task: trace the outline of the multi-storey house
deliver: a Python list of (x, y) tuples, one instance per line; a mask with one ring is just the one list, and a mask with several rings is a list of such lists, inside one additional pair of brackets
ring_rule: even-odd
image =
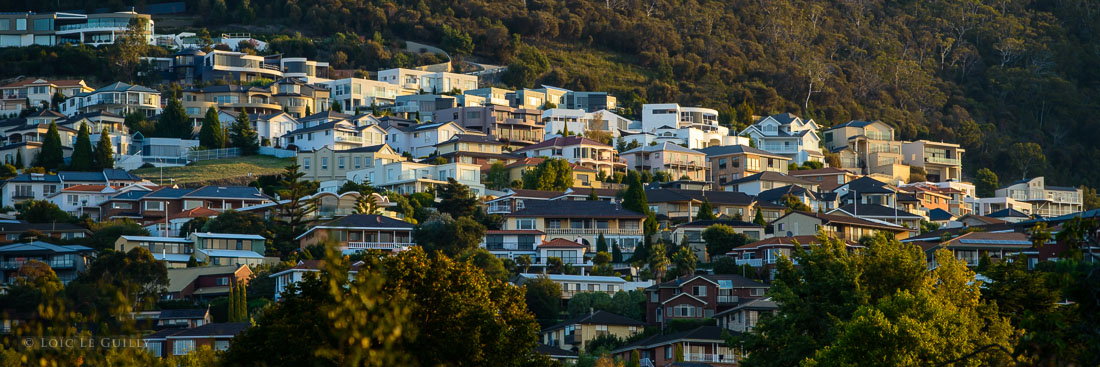
[(738, 275), (694, 275), (682, 277), (646, 288), (646, 322), (652, 325), (662, 325), (669, 320), (678, 319), (702, 320), (712, 318), (715, 314), (735, 306), (752, 298), (762, 297), (769, 286)]
[(598, 237), (602, 234), (609, 245), (619, 246), (624, 255), (633, 253), (636, 246), (642, 242), (644, 236), (642, 224), (646, 215), (623, 209), (619, 204), (603, 201), (580, 201), (558, 200), (551, 201), (525, 200), (522, 209), (517, 209), (504, 215), (504, 230), (535, 230), (545, 232), (547, 240), (559, 238), (584, 244), (591, 251), (595, 251)]
[(621, 153), (627, 167), (636, 171), (665, 172), (674, 179), (684, 179), (692, 181), (704, 181), (710, 178), (710, 166), (707, 161), (707, 154), (670, 143), (666, 142), (661, 144), (640, 147)]
[(148, 221), (162, 220), (192, 209), (200, 207), (211, 209), (219, 212), (232, 209), (238, 209), (272, 202), (272, 199), (262, 193), (255, 187), (215, 186), (204, 186), (199, 188), (163, 188), (150, 192), (135, 190), (124, 192), (114, 196), (100, 205), (103, 218), (138, 218)]
[(78, 245), (56, 245), (39, 241), (33, 241), (25, 243), (18, 243), (0, 246), (0, 284), (7, 286), (13, 285), (19, 276), (19, 271), (23, 266), (32, 261), (38, 261), (50, 267), (64, 285), (75, 279), (90, 263), (94, 256), (94, 249)]
[(85, 14), (66, 12), (39, 13), (31, 12), (13, 12), (0, 14), (0, 47), (45, 46), (80, 44), (95, 46), (113, 44), (129, 31), (131, 22), (140, 19), (144, 27), (141, 31), (141, 35), (148, 44), (153, 44), (154, 22), (150, 15), (137, 13), (132, 11)]
[(689, 222), (698, 215), (698, 209), (704, 201), (709, 203), (714, 210), (716, 216), (737, 220), (752, 220), (755, 214), (753, 197), (740, 192), (707, 191), (701, 190), (686, 190), (670, 188), (645, 189), (650, 212), (654, 213), (665, 228), (670, 228), (679, 223)]
[(325, 147), (338, 151), (380, 145), (386, 143), (388, 133), (377, 125), (356, 125), (353, 121), (344, 119), (335, 119), (327, 122), (319, 122), (311, 126), (307, 126), (303, 123), (301, 128), (285, 133), (281, 138), (282, 146), (300, 151), (309, 151), (318, 150)]
[(518, 286), (524, 284), (528, 281), (543, 277), (547, 278), (560, 286), (561, 290), (561, 299), (566, 300), (572, 299), (575, 294), (582, 293), (602, 292), (612, 295), (620, 291), (630, 291), (638, 288), (652, 285), (652, 281), (640, 282), (627, 282), (623, 278), (616, 276), (568, 275), (554, 274), (537, 274), (524, 272), (518, 274), (512, 278), (512, 283)]
[(715, 315), (719, 327), (737, 333), (744, 333), (751, 332), (752, 330), (764, 316), (773, 315), (778, 311), (778, 304), (769, 297), (765, 298), (757, 299), (747, 302)]
[(749, 137), (756, 143), (756, 147), (768, 152), (790, 158), (794, 163), (801, 165), (808, 161), (824, 162), (824, 156), (820, 149), (821, 139), (818, 135), (819, 126), (811, 119), (804, 119), (789, 113), (784, 113), (765, 117), (743, 130), (740, 135)]
[(620, 131), (629, 129), (632, 121), (607, 110), (599, 110), (592, 112), (587, 112), (582, 109), (553, 108), (542, 111), (542, 120), (545, 125), (545, 139), (561, 136), (567, 131), (576, 134), (585, 134), (590, 131), (600, 131), (608, 133), (613, 137), (620, 137)]
[[(99, 141), (101, 133), (106, 129), (113, 153), (117, 157), (134, 153), (138, 149), (133, 145), (133, 139), (130, 130), (125, 124), (125, 117), (113, 113), (104, 111), (98, 111), (85, 114), (80, 114), (63, 119), (55, 120), (60, 130), (61, 126), (78, 132), (82, 125), (87, 125), (90, 135), (90, 141), (94, 143)], [(72, 142), (75, 144), (75, 135)], [(63, 141), (63, 145), (67, 142)]]
[(192, 233), (189, 237), (193, 242), (194, 254), (198, 262), (207, 265), (246, 265), (254, 267), (265, 263), (265, 239), (262, 235), (249, 234), (211, 233), (198, 232)]
[(161, 295), (162, 300), (193, 300), (197, 301), (214, 299), (220, 297), (228, 296), (233, 286), (239, 283), (248, 283), (254, 273), (248, 265), (227, 265), (225, 266), (205, 266), (189, 268), (173, 268), (167, 269), (168, 283), (167, 289)]
[(406, 88), (401, 86), (381, 81), (357, 78), (343, 78), (322, 83), (332, 91), (331, 98), (334, 104), (340, 104), (343, 111), (354, 111), (358, 110), (367, 111), (373, 108), (394, 104), (399, 96), (403, 96), (416, 94), (418, 90)]
[(818, 188), (816, 183), (799, 178), (772, 171), (765, 171), (760, 173), (755, 174), (730, 181), (722, 186), (723, 190), (741, 192), (750, 195), (757, 195), (765, 191), (785, 186), (796, 185), (812, 191), (817, 191)]
[(725, 145), (723, 146), (713, 146), (697, 150), (706, 155), (706, 163), (709, 167), (709, 175), (707, 179), (717, 187), (724, 185), (728, 182), (766, 171), (788, 174), (790, 158), (744, 145)]
[(859, 177), (851, 171), (832, 167), (826, 167), (821, 169), (799, 170), (791, 171), (787, 173), (790, 176), (800, 178), (817, 184), (822, 191), (832, 191), (842, 185), (854, 180)]
[(481, 106), (483, 101), (478, 96), (459, 96), (424, 94), (411, 94), (396, 97), (392, 110), (396, 115), (416, 120), (422, 123), (430, 123), (434, 121), (436, 111), (449, 109), (457, 107), (472, 107)]
[[(734, 248), (725, 255), (735, 259), (736, 264), (740, 266), (747, 265), (755, 269), (758, 275), (762, 275), (770, 279), (774, 279), (776, 272), (776, 265), (783, 256), (797, 265), (797, 260), (791, 258), (791, 254), (796, 245), (806, 249), (811, 245), (820, 244), (821, 240), (816, 234), (787, 236), (781, 235), (756, 241)], [(849, 251), (861, 248), (856, 241), (844, 240), (844, 244)]]
[(272, 96), (275, 103), (283, 107), (283, 111), (296, 118), (305, 118), (314, 113), (329, 111), (330, 91), (324, 86), (307, 83), (297, 78), (283, 78), (277, 80), (269, 86), (274, 94)]
[(569, 91), (563, 96), (562, 103), (558, 103), (559, 107), (570, 109), (578, 109), (590, 112), (616, 110), (618, 106), (616, 97), (611, 95), (606, 92), (591, 92)]
[(909, 166), (904, 163), (902, 148), (902, 142), (895, 140), (895, 128), (881, 121), (857, 121), (853, 120), (833, 127), (823, 132), (825, 146), (833, 152), (840, 156), (842, 168), (849, 169), (861, 174), (872, 175), (880, 175), (895, 180), (908, 181), (909, 171)]
[(896, 206), (890, 207), (874, 204), (847, 204), (828, 212), (828, 214), (854, 217), (878, 223), (891, 224), (900, 227), (909, 231), (910, 236), (919, 234), (920, 228), (920, 222), (926, 218), (924, 216), (910, 213), (903, 209)]
[(620, 158), (614, 147), (589, 139), (577, 136), (569, 136), (567, 137), (558, 137), (525, 147), (513, 152), (530, 158), (540, 157), (545, 158), (562, 158), (572, 163), (608, 174), (622, 170), (626, 166), (625, 161)]
[[(654, 335), (625, 345), (610, 352), (619, 360), (630, 360), (637, 351), (641, 366), (652, 367), (697, 366), (732, 367), (738, 365), (745, 354), (738, 349), (729, 347), (727, 341), (730, 333), (717, 326), (709, 325), (682, 332)], [(678, 349), (681, 354), (676, 355)]]
[(113, 247), (116, 251), (127, 252), (135, 248), (140, 247), (150, 251), (155, 260), (164, 262), (167, 268), (185, 268), (194, 252), (194, 243), (192, 239), (178, 237), (156, 236), (141, 236), (123, 235), (116, 240)]
[(190, 328), (172, 328), (164, 329), (142, 337), (144, 347), (154, 356), (165, 358), (172, 356), (184, 356), (203, 347), (207, 347), (214, 351), (226, 351), (235, 336), (243, 332), (252, 325), (247, 322), (238, 322), (236, 323), (210, 323)]
[[(0, 140), (3, 144), (0, 148), (0, 154), (9, 162), (16, 162), (21, 156), (26, 167), (32, 166), (35, 157), (41, 148), (52, 123), (60, 121), (64, 122), (64, 116), (52, 110), (42, 110), (31, 114), (24, 118), (9, 119), (0, 125)], [(69, 157), (72, 152), (72, 147), (78, 131), (66, 126), (58, 126), (57, 130), (61, 139), (63, 157)]]
[(123, 191), (137, 190), (150, 192), (158, 188), (149, 183), (139, 183), (135, 184), (110, 186), (106, 185), (75, 185), (67, 187), (58, 192), (47, 196), (45, 199), (58, 206), (62, 210), (76, 217), (87, 215), (91, 218), (98, 220), (101, 214), (100, 205), (112, 197)]
[(437, 156), (445, 159), (449, 162), (458, 162), (482, 166), (482, 171), (487, 173), (490, 166), (496, 162), (500, 162), (506, 165), (515, 162), (518, 158), (513, 155), (503, 153), (503, 144), (490, 136), (474, 133), (455, 134), (449, 139), (435, 145)]
[(454, 121), (466, 130), (479, 132), (493, 136), (506, 144), (513, 149), (519, 149), (542, 141), (545, 127), (541, 120), (541, 111), (532, 109), (525, 109), (495, 105), (458, 107), (436, 111), (433, 122), (438, 123)]
[(1005, 187), (996, 190), (996, 196), (1010, 198), (1014, 200), (1030, 203), (1032, 207), (1030, 214), (1042, 217), (1055, 217), (1082, 211), (1082, 190), (1078, 188), (1046, 185), (1044, 177), (1041, 176), (1017, 181)]
[[(452, 179), (464, 185), (468, 186), (475, 195), (480, 196), (485, 193), (485, 185), (480, 182), (480, 166), (471, 164), (457, 162), (435, 165), (436, 164), (405, 161), (396, 161), (383, 164), (375, 162), (374, 166), (358, 170), (347, 171), (346, 179), (357, 183), (368, 182), (373, 186), (402, 194), (424, 192), (435, 186), (447, 184)], [(333, 182), (331, 186), (340, 186), (341, 182)], [(322, 183), (322, 188), (330, 185)]]
[(475, 75), (459, 74), (447, 72), (436, 72), (399, 68), (378, 71), (377, 80), (405, 88), (433, 94), (438, 94), (455, 91), (461, 92), (478, 88), (478, 77)]
[(59, 106), (59, 111), (66, 116), (73, 116), (79, 114), (100, 111), (104, 111), (123, 116), (135, 112), (140, 113), (149, 118), (161, 113), (161, 96), (158, 91), (146, 87), (119, 82), (115, 83), (89, 92), (80, 93), (69, 98)]
[(346, 216), (311, 228), (296, 238), (302, 249), (318, 244), (335, 245), (334, 249), (348, 253), (366, 250), (401, 251), (414, 244), (412, 238), (413, 225), (404, 221), (379, 215), (354, 214)]
[(59, 192), (65, 188), (81, 185), (122, 186), (134, 184), (140, 184), (147, 185), (149, 182), (128, 172), (117, 169), (107, 169), (99, 172), (62, 171), (55, 174), (45, 174), (29, 173), (21, 174), (3, 183), (2, 196), (4, 205), (10, 205), (27, 200), (43, 200), (48, 196)]
[(958, 144), (939, 142), (934, 142), (926, 140), (902, 143), (903, 163), (913, 167), (923, 167), (926, 173), (927, 180), (934, 182), (961, 181), (962, 177), (962, 156), (965, 151)]
[(400, 153), (408, 152), (414, 157), (426, 157), (436, 152), (436, 145), (448, 140), (454, 136), (467, 132), (461, 126), (454, 122), (429, 123), (407, 126), (392, 125), (386, 128), (386, 142), (396, 151)]
[[(738, 144), (741, 140), (736, 136), (730, 136), (728, 128), (719, 125), (717, 121), (718, 115), (717, 111), (712, 109), (696, 107), (682, 107), (677, 104), (644, 104), (639, 132), (655, 135), (657, 143), (670, 142), (683, 145), (691, 149), (700, 149), (713, 146), (730, 145)], [(639, 141), (637, 135), (631, 135), (629, 140), (637, 141), (643, 145), (649, 145), (648, 141)]]
[(754, 242), (765, 236), (765, 230), (764, 226), (740, 220), (698, 220), (678, 225), (672, 230), (671, 239), (672, 243), (681, 244), (686, 244), (696, 254), (696, 258), (701, 261), (710, 262), (714, 261), (717, 256), (723, 256), (726, 254), (718, 253), (709, 253), (706, 247), (706, 243), (702, 235), (704, 231), (713, 226), (719, 225), (729, 227), (736, 233), (744, 235), (748, 241)]
[(871, 236), (878, 232), (885, 232), (891, 234), (899, 240), (907, 238), (911, 231), (907, 228), (880, 221), (874, 221), (843, 215), (795, 211), (791, 211), (785, 215), (769, 223), (772, 228), (772, 233), (779, 237), (814, 236), (823, 231), (828, 235), (847, 241), (858, 242), (863, 236)]
[(213, 85), (202, 87), (191, 87), (182, 91), (181, 102), (190, 118), (194, 120), (201, 120), (210, 107), (222, 111), (247, 112), (250, 117), (279, 113), (283, 112), (283, 107), (275, 103), (271, 87), (240, 85)]
[(481, 88), (467, 90), (463, 91), (463, 95), (480, 97), (483, 101), (483, 105), (487, 105), (510, 106), (511, 104), (508, 97), (510, 93), (514, 93), (514, 90), (492, 87), (487, 87)]
[(70, 240), (88, 237), (91, 235), (91, 231), (83, 227), (67, 223), (30, 223), (19, 220), (0, 220), (0, 242), (9, 243), (18, 241), (31, 231), (39, 233), (46, 237), (63, 240)]
[(377, 164), (386, 164), (406, 160), (399, 153), (386, 144), (380, 144), (342, 150), (333, 150), (327, 146), (311, 151), (302, 151), (297, 154), (296, 159), (300, 171), (304, 174), (303, 179), (313, 181), (346, 180), (348, 172), (373, 167)]
[(515, 260), (523, 256), (527, 256), (532, 261), (532, 265), (541, 264), (545, 263), (539, 261), (539, 252), (535, 250), (537, 246), (545, 241), (545, 233), (537, 230), (487, 230), (480, 246), (485, 249), (498, 258)]
[[(95, 90), (86, 84), (84, 80), (64, 80), (58, 79), (52, 80), (40, 78), (25, 78), (5, 85), (0, 86), (0, 114), (17, 114), (28, 107), (38, 107), (44, 104), (52, 104), (54, 94), (60, 94), (68, 98), (70, 98), (78, 94), (90, 92)], [(4, 21), (0, 19), (0, 25)], [(5, 37), (0, 34), (0, 38)]]

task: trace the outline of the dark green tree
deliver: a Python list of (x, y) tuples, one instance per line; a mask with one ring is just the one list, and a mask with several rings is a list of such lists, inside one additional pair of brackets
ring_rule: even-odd
[(522, 177), (524, 189), (558, 191), (563, 191), (573, 186), (573, 172), (569, 162), (564, 159), (558, 158), (546, 159), (530, 170), (524, 171)]
[(87, 124), (81, 123), (71, 157), (69, 167), (70, 170), (79, 171), (87, 171), (93, 169), (93, 153)]
[(703, 203), (699, 206), (695, 220), (713, 220), (718, 219), (713, 212), (714, 210), (713, 208), (707, 199), (704, 199)]
[(976, 189), (976, 193), (978, 196), (983, 198), (988, 197), (993, 197), (995, 194), (995, 190), (999, 188), (998, 176), (991, 170), (983, 167), (977, 171), (974, 182)]
[(61, 209), (55, 204), (47, 200), (30, 200), (22, 203), (22, 207), (18, 210), (17, 219), (33, 223), (69, 223), (76, 219)]
[(252, 126), (248, 113), (242, 110), (238, 115), (231, 129), (230, 139), (233, 146), (241, 149), (241, 155), (247, 156), (257, 154), (259, 150), (259, 145), (258, 134)]
[(708, 256), (712, 259), (716, 256), (723, 256), (733, 249), (746, 244), (749, 242), (748, 237), (743, 234), (737, 232), (730, 226), (720, 224), (716, 224), (705, 229), (702, 234), (702, 238), (705, 243)]
[(113, 151), (110, 134), (108, 130), (105, 127), (101, 132), (94, 151), (94, 167), (96, 170), (111, 169), (115, 167), (115, 163), (113, 155)]
[(596, 245), (597, 252), (607, 252), (608, 250), (608, 244), (606, 239), (603, 234), (604, 233), (600, 233), (597, 238)]
[(452, 178), (448, 178), (448, 183), (437, 187), (437, 195), (440, 201), (436, 204), (436, 208), (442, 213), (450, 214), (453, 218), (472, 217), (481, 210), (479, 206), (480, 201), (467, 186), (458, 182)]
[(224, 148), (225, 144), (224, 130), (221, 123), (217, 111), (212, 105), (207, 110), (203, 119), (199, 134), (200, 145), (208, 149), (217, 149)]
[(498, 160), (491, 165), (487, 174), (486, 175), (486, 186), (491, 189), (496, 190), (501, 190), (509, 187), (511, 180), (509, 175), (509, 171), (505, 166), (504, 162)]
[(35, 158), (34, 166), (38, 167), (42, 167), (48, 170), (56, 170), (61, 168), (64, 164), (64, 157), (60, 135), (57, 129), (56, 123), (51, 122), (50, 126), (44, 139), (41, 147)]
[(562, 290), (560, 286), (545, 276), (541, 276), (534, 279), (529, 279), (524, 283), (526, 304), (538, 320), (545, 324), (550, 324), (557, 321), (560, 309)]
[(15, 159), (14, 166), (17, 169), (23, 169), (25, 165), (25, 160), (22, 153), (22, 149), (18, 150), (17, 150)]
[(160, 116), (156, 126), (156, 136), (168, 138), (191, 139), (193, 135), (192, 127), (188, 116), (181, 102), (178, 98), (172, 97), (168, 101)]

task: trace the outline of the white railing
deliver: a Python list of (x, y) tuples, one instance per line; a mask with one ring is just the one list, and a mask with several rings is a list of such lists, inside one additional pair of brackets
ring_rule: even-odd
[(684, 362), (700, 362), (723, 363), (728, 363), (730, 364), (737, 363), (736, 357), (732, 355), (709, 354), (703, 353), (684, 353)]
[(546, 229), (545, 232), (552, 235), (597, 235), (601, 234), (608, 235), (644, 235), (641, 229), (597, 229), (593, 228), (583, 229), (561, 228), (555, 229)]
[(959, 159), (955, 158), (950, 158), (930, 156), (926, 156), (925, 159), (926, 162), (931, 163), (949, 165), (959, 165), (960, 163)]
[(747, 264), (753, 267), (758, 267), (762, 266), (762, 259), (735, 259), (736, 266), (737, 265), (742, 265)]
[(415, 244), (408, 242), (364, 242), (358, 241), (356, 242), (348, 242), (348, 249), (359, 250), (363, 249), (386, 250), (403, 250)]
[(643, 358), (640, 362), (640, 366), (643, 367), (655, 367), (654, 363), (648, 358)]

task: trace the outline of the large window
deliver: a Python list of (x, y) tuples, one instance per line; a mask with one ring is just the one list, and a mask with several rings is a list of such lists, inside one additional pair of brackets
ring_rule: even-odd
[(194, 340), (175, 340), (173, 343), (173, 355), (185, 355), (191, 352), (194, 348)]
[(148, 211), (160, 211), (164, 210), (164, 202), (158, 201), (146, 201), (144, 204), (144, 209)]
[(531, 230), (535, 229), (535, 220), (533, 219), (517, 219), (517, 228), (515, 229), (526, 230)]

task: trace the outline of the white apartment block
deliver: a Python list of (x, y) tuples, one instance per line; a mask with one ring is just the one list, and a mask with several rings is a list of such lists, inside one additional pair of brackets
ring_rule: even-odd
[(960, 181), (962, 177), (962, 156), (965, 151), (958, 144), (918, 140), (918, 141), (902, 143), (902, 162), (914, 167), (923, 167), (926, 172), (927, 180), (933, 182)]
[(1082, 198), (1082, 192), (1081, 188), (1053, 186), (1046, 185), (1044, 177), (1040, 176), (1034, 178), (1017, 181), (1006, 187), (996, 190), (996, 196), (1008, 198), (1032, 204), (1032, 210), (1030, 214), (1037, 215), (1041, 217), (1054, 217), (1083, 211)]
[(729, 135), (729, 128), (718, 125), (718, 112), (712, 109), (697, 107), (682, 107), (677, 104), (645, 104), (642, 111), (641, 132), (647, 134), (654, 134), (658, 144), (667, 142), (686, 145), (690, 149), (700, 149), (713, 146), (730, 145), (739, 143), (737, 137)]
[(112, 44), (126, 33), (132, 19), (143, 18), (147, 21), (143, 36), (147, 43), (153, 44), (154, 23), (149, 15), (129, 11), (123, 12), (88, 14), (66, 13), (62, 12), (38, 14), (33, 12), (0, 13), (0, 47), (16, 47), (36, 45), (47, 46), (70, 44), (85, 44), (95, 46)]
[(437, 145), (448, 140), (453, 136), (466, 132), (457, 123), (453, 122), (422, 124), (405, 127), (394, 125), (387, 128), (386, 143), (399, 153), (409, 152), (413, 157), (425, 157), (435, 152)]
[(68, 99), (59, 108), (61, 113), (68, 116), (99, 111), (104, 111), (123, 116), (135, 111), (140, 112), (147, 117), (153, 117), (161, 112), (161, 96), (159, 92), (150, 88), (120, 82), (116, 83), (88, 92), (78, 94)]
[[(459, 162), (436, 165), (406, 161), (388, 163), (377, 162), (371, 167), (359, 170), (348, 171), (346, 175), (347, 180), (359, 183), (369, 182), (372, 186), (402, 194), (408, 194), (427, 191), (431, 187), (447, 184), (449, 179), (453, 178), (458, 182), (469, 187), (474, 194), (479, 197), (485, 194), (485, 187), (480, 181), (480, 166), (475, 164), (459, 163)], [(328, 187), (337, 187), (344, 182), (330, 182), (321, 183), (323, 192)]]
[(461, 92), (478, 88), (478, 79), (477, 75), (471, 75), (443, 72), (433, 72), (400, 68), (379, 71), (377, 77), (379, 81), (397, 85), (408, 89), (412, 89), (427, 93), (438, 94), (457, 90)]
[(329, 88), (332, 92), (330, 97), (334, 105), (339, 103), (342, 110), (351, 113), (359, 109), (364, 112), (369, 112), (372, 106), (380, 107), (394, 104), (398, 96), (417, 94), (418, 89), (412, 89), (381, 81), (357, 78), (344, 78), (321, 83)]
[(807, 161), (813, 161), (824, 162), (824, 157), (820, 147), (821, 140), (818, 134), (819, 127), (812, 119), (804, 120), (790, 113), (784, 113), (765, 117), (743, 130), (740, 135), (749, 137), (756, 143), (756, 147), (765, 151), (791, 158), (794, 163), (800, 165)]
[(583, 134), (587, 131), (601, 131), (609, 133), (613, 137), (619, 137), (622, 130), (628, 130), (632, 121), (607, 110), (601, 110), (594, 112), (587, 112), (582, 109), (553, 108), (544, 110), (542, 114), (542, 120), (545, 125), (545, 132), (544, 139), (549, 139), (560, 136), (566, 129), (575, 134)]
[(326, 147), (335, 150), (344, 150), (383, 144), (386, 140), (386, 131), (375, 125), (358, 126), (345, 120), (321, 123), (310, 127), (302, 128), (289, 132), (282, 136), (282, 142), (281, 146), (286, 147), (294, 146), (300, 151), (311, 151)]
[(1011, 209), (1022, 212), (1026, 214), (1032, 214), (1033, 207), (1031, 203), (1026, 202), (1007, 197), (998, 197), (980, 198), (968, 197), (963, 200), (972, 207), (972, 214), (985, 216), (1005, 209)]

